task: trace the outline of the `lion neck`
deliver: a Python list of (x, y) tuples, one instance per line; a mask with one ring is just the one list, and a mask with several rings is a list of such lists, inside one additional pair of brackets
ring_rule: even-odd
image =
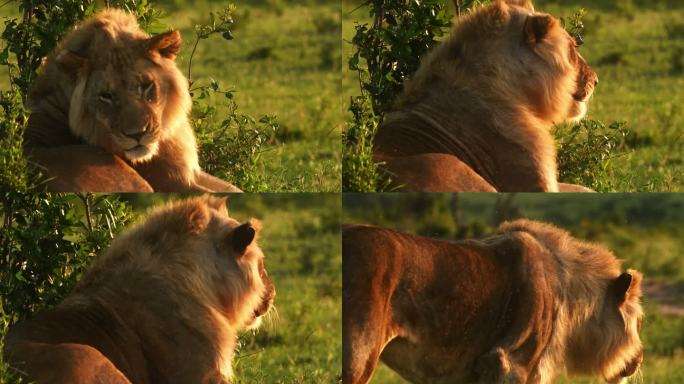
[(430, 84), (430, 89), (417, 98), (406, 98), (398, 104), (398, 110), (390, 113), (378, 129), (374, 144), (376, 153), (391, 156), (408, 156), (429, 153), (442, 153), (456, 156), (499, 190), (507, 190), (508, 181), (501, 180), (510, 174), (511, 158), (515, 157), (523, 159), (528, 163), (537, 164), (542, 174), (540, 178), (545, 180), (551, 190), (555, 189), (556, 169), (554, 140), (550, 132), (551, 124), (539, 119), (532, 113), (491, 92), (482, 94), (447, 85)]
[[(188, 292), (178, 292), (175, 286), (149, 277), (148, 273), (128, 271), (125, 284), (119, 280), (99, 285), (96, 290), (81, 295), (96, 306), (107, 307), (124, 327), (135, 334), (150, 382), (182, 383), (189, 382), (205, 382), (209, 377), (211, 382), (221, 382), (228, 381), (232, 375), (232, 361), (236, 338), (236, 333), (221, 314), (193, 297), (178, 303), (178, 297), (188, 297)], [(114, 342), (118, 345), (130, 344), (130, 339), (121, 338)], [(121, 288), (126, 286), (132, 289)]]
[[(606, 274), (614, 273), (615, 264), (608, 259), (600, 268), (595, 268), (597, 264), (578, 259), (559, 243), (555, 246), (549, 246), (546, 242), (552, 240), (536, 237), (555, 257), (556, 268), (562, 272), (562, 278), (557, 282), (554, 295), (556, 299), (556, 312), (554, 330), (550, 343), (540, 361), (537, 370), (541, 383), (552, 383), (560, 370), (568, 368), (572, 358), (568, 351), (573, 341), (586, 336), (585, 332), (590, 323), (596, 320), (595, 316), (602, 310), (603, 297), (596, 294), (605, 290)], [(596, 345), (597, 349), (601, 347)]]

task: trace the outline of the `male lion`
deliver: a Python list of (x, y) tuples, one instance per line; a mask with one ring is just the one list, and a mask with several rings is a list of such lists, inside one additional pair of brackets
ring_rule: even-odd
[(16, 370), (37, 383), (228, 383), (232, 375), (232, 361), (237, 331), (243, 328), (255, 328), (272, 305), (275, 289), (264, 268), (263, 254), (255, 240), (260, 225), (256, 220), (241, 224), (226, 215), (225, 200), (209, 197), (201, 197), (172, 203), (152, 211), (144, 221), (119, 236), (104, 253), (95, 259), (72, 293), (59, 305), (11, 328), (5, 339), (5, 357)]
[(379, 359), (408, 380), (415, 383), (552, 383), (557, 372), (565, 367), (569, 373), (597, 375), (609, 383), (620, 383), (637, 371), (642, 360), (642, 347), (639, 336), (642, 314), (640, 303), (640, 274), (635, 270), (620, 273), (621, 263), (606, 249), (574, 239), (569, 233), (550, 225), (527, 220), (503, 223), (495, 235), (479, 240), (449, 242), (414, 236), (372, 226), (348, 226), (343, 231), (343, 382), (347, 384), (369, 383)]
[(31, 111), (24, 141), (24, 151), (28, 158), (39, 166), (47, 177), (53, 178), (47, 186), (54, 191), (172, 191), (194, 190), (240, 192), (235, 186), (205, 173), (199, 168), (196, 140), (188, 118), (192, 103), (190, 98), (187, 79), (181, 74), (174, 61), (181, 46), (181, 37), (177, 30), (150, 37), (140, 29), (134, 16), (119, 9), (108, 9), (87, 20), (64, 38), (47, 58), (40, 75), (30, 90), (27, 105)]
[(589, 191), (584, 187), (558, 183), (555, 144), (550, 131), (555, 123), (582, 118), (586, 112), (586, 105), (599, 79), (576, 50), (577, 43), (551, 15), (535, 12), (530, 2), (521, 0), (498, 0), (491, 5), (479, 8), (456, 20), (451, 36), (424, 57), (418, 70), (404, 85), (403, 93), (396, 102), (394, 109), (379, 127), (374, 142), (374, 157), (391, 176), (396, 186), (412, 191)]

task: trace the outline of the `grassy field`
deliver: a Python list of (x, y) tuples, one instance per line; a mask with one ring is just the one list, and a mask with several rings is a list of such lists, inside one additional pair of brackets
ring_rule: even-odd
[[(477, 237), (492, 231), (496, 222), (504, 218), (526, 217), (554, 223), (569, 230), (577, 237), (604, 244), (623, 260), (625, 267), (639, 269), (644, 275), (644, 294), (643, 301), (646, 314), (641, 337), (645, 347), (643, 364), (639, 375), (633, 382), (658, 384), (681, 383), (684, 376), (684, 240), (684, 219), (680, 216), (684, 205), (684, 194), (641, 194), (561, 195), (519, 194), (506, 204), (503, 195), (481, 194), (460, 194), (456, 201), (450, 194), (396, 194), (362, 195), (344, 195), (343, 202), (343, 223), (369, 223), (381, 225), (412, 233), (435, 237), (452, 238), (457, 236), (459, 224), (469, 229), (464, 237)], [(378, 384), (404, 383), (402, 379), (382, 363), (371, 383)], [(560, 377), (557, 383), (598, 384), (603, 381), (578, 378)], [(461, 217), (460, 224), (454, 217)]]
[[(334, 383), (340, 375), (341, 358), (341, 251), (339, 223), (341, 200), (339, 194), (278, 194), (248, 195), (232, 196), (229, 201), (230, 215), (240, 221), (255, 217), (262, 221), (263, 227), (260, 237), (260, 243), (266, 258), (266, 267), (276, 287), (275, 311), (270, 314), (256, 333), (246, 333), (240, 336), (240, 345), (235, 361), (236, 383)], [(136, 212), (141, 212), (149, 205), (168, 199), (169, 195), (156, 194), (143, 196), (130, 195), (123, 197), (132, 203)], [(0, 365), (0, 383), (4, 371)], [(0, 341), (3, 336), (0, 328)], [(3, 319), (0, 315), (0, 326)]]
[[(681, 1), (583, 0), (539, 0), (534, 2), (537, 10), (548, 12), (558, 17), (568, 17), (581, 8), (585, 8), (585, 45), (579, 50), (599, 75), (600, 83), (590, 104), (588, 118), (601, 120), (605, 123), (625, 121), (630, 132), (613, 154), (615, 156), (597, 178), (603, 184), (609, 184), (614, 191), (684, 191), (684, 108), (684, 21), (684, 6)], [(344, 0), (343, 5), (343, 37), (348, 42), (354, 34), (354, 22), (365, 22), (369, 20), (366, 7), (359, 7), (359, 1)], [(343, 88), (346, 98), (359, 93), (358, 82), (354, 73), (349, 73), (346, 64), (343, 68)], [(345, 43), (343, 47), (343, 58), (348, 58), (353, 50), (351, 44)]]
[[(233, 32), (234, 40), (228, 42), (217, 35), (201, 41), (193, 58), (192, 75), (195, 85), (209, 85), (211, 79), (215, 79), (223, 89), (235, 89), (235, 99), (241, 112), (249, 114), (259, 119), (262, 115), (275, 115), (280, 123), (280, 129), (264, 148), (256, 174), (266, 185), (265, 191), (340, 191), (340, 136), (343, 117), (343, 101), (340, 95), (340, 6), (337, 0), (311, 1), (287, 0), (268, 0), (264, 1), (233, 1), (237, 7)], [(197, 23), (209, 23), (209, 11), (217, 12), (231, 2), (183, 1), (161, 0), (156, 7), (169, 15), (162, 22), (181, 31), (184, 42), (178, 61), (185, 74), (194, 38), (193, 26)], [(17, 15), (16, 3), (12, 2), (0, 7), (0, 16)], [(7, 89), (7, 71), (3, 66), (0, 70), (0, 89)], [(213, 101), (221, 113), (224, 102), (221, 97)]]

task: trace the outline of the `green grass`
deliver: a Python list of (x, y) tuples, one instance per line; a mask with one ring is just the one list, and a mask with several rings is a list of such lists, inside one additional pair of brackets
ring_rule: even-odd
[[(227, 41), (217, 35), (201, 41), (193, 59), (192, 76), (197, 85), (208, 85), (211, 79), (216, 79), (223, 89), (236, 89), (235, 96), (240, 111), (254, 116), (277, 115), (281, 128), (264, 149), (256, 175), (265, 181), (267, 191), (339, 191), (341, 187), (340, 148), (343, 103), (340, 94), (340, 19), (339, 2), (334, 0), (316, 1), (279, 0), (259, 1), (238, 1), (233, 32), (235, 40)], [(181, 31), (184, 42), (178, 61), (180, 67), (187, 75), (187, 64), (194, 39), (193, 24), (209, 22), (209, 11), (218, 11), (228, 4), (204, 1), (178, 1), (164, 0), (156, 3), (169, 16), (161, 21)], [(8, 3), (0, 9), (0, 16), (16, 15), (16, 3)], [(8, 89), (6, 68), (0, 69), (0, 89)], [(223, 101), (218, 98), (219, 112), (223, 110), (220, 106)]]
[[(547, 12), (559, 17), (568, 17), (582, 7), (588, 12), (584, 19), (586, 28), (585, 45), (579, 50), (599, 75), (600, 83), (590, 104), (588, 117), (609, 124), (615, 121), (626, 121), (630, 133), (614, 153), (614, 157), (605, 169), (596, 169), (595, 184), (608, 186), (615, 191), (684, 191), (684, 107), (680, 100), (684, 100), (684, 8), (681, 2), (663, 0), (659, 1), (603, 0), (596, 1), (578, 0), (565, 1), (541, 0), (534, 2), (537, 10)], [(359, 1), (344, 0), (343, 5), (343, 38), (348, 42), (353, 35), (355, 22), (369, 22), (366, 6), (357, 9)], [(343, 67), (343, 91), (346, 99), (360, 92), (355, 73), (349, 72), (345, 63)], [(352, 45), (346, 42), (343, 46), (343, 57), (346, 61), (352, 52)]]
[[(411, 233), (452, 239), (457, 236), (458, 216), (461, 224), (471, 228), (471, 234), (476, 228), (485, 233), (493, 232), (494, 224), (507, 210), (509, 218), (525, 217), (554, 223), (569, 230), (576, 237), (605, 245), (624, 261), (624, 267), (637, 269), (644, 274), (645, 294), (643, 298), (645, 315), (641, 337), (645, 347), (641, 374), (632, 382), (659, 384), (680, 383), (684, 374), (684, 314), (684, 297), (681, 293), (684, 282), (684, 218), (679, 214), (684, 205), (684, 194), (516, 194), (506, 207), (502, 203), (502, 194), (385, 194), (350, 194), (343, 197), (343, 223), (367, 223), (385, 226)], [(372, 384), (405, 383), (398, 375), (381, 364), (374, 377)], [(555, 383), (597, 384), (602, 381), (580, 378), (569, 378), (561, 376)], [(659, 286), (669, 295), (665, 298), (654, 293), (653, 286)]]
[[(266, 321), (263, 328), (255, 335), (245, 334), (241, 339), (243, 346), (236, 358), (236, 383), (333, 383), (340, 374), (341, 360), (341, 248), (339, 232), (340, 194), (302, 194), (278, 198), (278, 202), (269, 204), (262, 210), (256, 211), (235, 209), (233, 215), (244, 218), (251, 214), (257, 215), (264, 223), (263, 236), (260, 242), (267, 258), (267, 267), (277, 289), (276, 303), (277, 316), (271, 315), (271, 321)], [(269, 196), (255, 197), (267, 203)]]
[[(236, 383), (333, 383), (340, 376), (341, 362), (341, 250), (339, 221), (341, 205), (340, 194), (248, 194), (232, 196), (228, 202), (230, 215), (241, 222), (255, 216), (263, 222), (259, 242), (265, 254), (266, 267), (276, 287), (275, 307), (256, 333), (245, 333), (240, 336), (240, 346), (234, 362)], [(168, 194), (126, 195), (138, 212), (150, 205), (168, 199)], [(0, 364), (0, 383), (11, 383), (6, 367)], [(0, 315), (0, 348), (4, 330), (4, 317)]]

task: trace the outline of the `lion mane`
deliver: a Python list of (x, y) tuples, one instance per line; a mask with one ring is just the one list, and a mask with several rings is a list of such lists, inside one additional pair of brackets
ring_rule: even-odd
[(415, 383), (552, 383), (557, 374), (565, 369), (571, 374), (594, 375), (612, 384), (623, 382), (639, 369), (642, 359), (642, 346), (639, 335), (643, 315), (640, 303), (642, 275), (634, 270), (621, 271), (621, 263), (608, 249), (575, 239), (567, 232), (551, 225), (529, 220), (517, 220), (503, 223), (495, 234), (483, 239), (452, 242), (419, 237), (377, 227), (360, 225), (348, 226), (343, 230), (343, 383), (348, 384), (369, 383), (379, 359), (408, 380)]
[(232, 364), (237, 330), (256, 327), (272, 305), (275, 289), (264, 268), (263, 253), (255, 241), (261, 225), (254, 220), (241, 224), (228, 216), (224, 199), (205, 196), (170, 203), (152, 210), (142, 221), (115, 238), (108, 249), (94, 260), (73, 291), (58, 305), (11, 327), (6, 337), (4, 354), (12, 367), (36, 383), (228, 383), (232, 376)]
[(27, 105), (31, 112), (24, 140), (25, 153), (51, 180), (49, 186), (52, 190), (71, 191), (169, 191), (202, 190), (240, 191), (232, 185), (202, 172), (199, 166), (196, 139), (188, 117), (192, 104), (188, 89), (188, 82), (176, 66), (175, 59), (181, 47), (181, 37), (179, 31), (171, 31), (151, 37), (141, 30), (134, 16), (122, 10), (110, 8), (85, 21), (63, 38), (45, 60), (41, 73), (30, 89)]
[[(567, 33), (553, 16), (535, 11), (530, 1), (499, 0), (456, 19), (451, 35), (423, 58), (417, 72), (404, 83), (403, 93), (378, 129), (374, 142), (374, 156), (394, 181), (395, 186), (412, 191), (558, 191), (555, 143), (550, 131), (556, 123), (583, 118), (586, 112), (586, 105), (598, 80), (597, 76), (577, 52), (575, 39)], [(583, 191), (584, 187), (562, 184), (560, 190)]]

